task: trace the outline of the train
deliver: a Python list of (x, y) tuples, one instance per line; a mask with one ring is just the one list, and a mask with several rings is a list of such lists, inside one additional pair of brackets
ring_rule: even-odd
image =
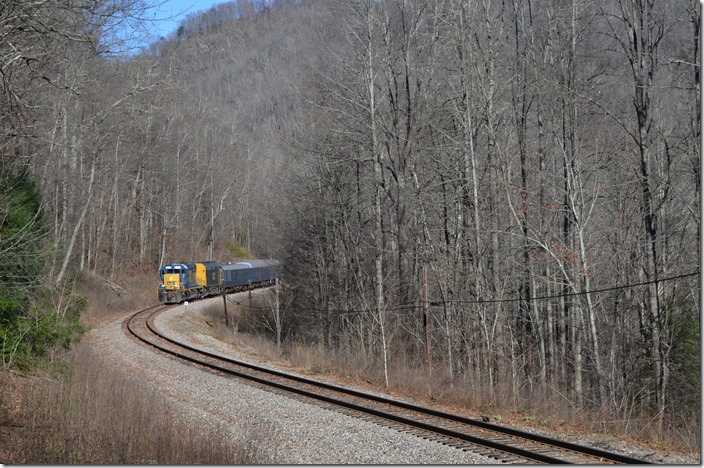
[(213, 261), (191, 262), (177, 262), (164, 265), (159, 269), (160, 283), (158, 287), (158, 299), (160, 303), (170, 304), (235, 292), (273, 285), (277, 278), (277, 268), (280, 262), (274, 259), (248, 260), (221, 264)]

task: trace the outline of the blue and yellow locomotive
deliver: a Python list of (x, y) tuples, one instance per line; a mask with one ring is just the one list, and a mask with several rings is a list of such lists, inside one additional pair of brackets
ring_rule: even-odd
[(222, 265), (216, 262), (210, 261), (187, 263), (173, 263), (162, 266), (159, 271), (161, 281), (158, 290), (158, 299), (160, 303), (178, 303), (188, 300), (213, 296), (222, 293), (228, 293), (256, 288), (273, 284), (276, 279), (276, 267), (280, 264), (276, 259), (244, 261)]

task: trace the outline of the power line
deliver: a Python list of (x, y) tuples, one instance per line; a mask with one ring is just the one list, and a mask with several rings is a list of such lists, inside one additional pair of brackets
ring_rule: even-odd
[(528, 299), (520, 298), (484, 300), (480, 299), (474, 300), (466, 300), (430, 301), (430, 305), (434, 306), (451, 303), (470, 304), (505, 303), (533, 300), (557, 299), (567, 297), (571, 297), (584, 295), (632, 288), (690, 277), (700, 275), (699, 271), (692, 273), (674, 276), (661, 279), (638, 283), (611, 287), (594, 290), (560, 294), (556, 295), (533, 297)]
[[(555, 295), (534, 297), (527, 299), (521, 298), (499, 299), (451, 300), (446, 301), (429, 299), (430, 306), (439, 306), (445, 304), (475, 304), (508, 303), (524, 301), (556, 299), (620, 290), (633, 288), (691, 277), (699, 275), (701, 271), (680, 275), (644, 282), (610, 287), (587, 291), (559, 294)], [(324, 309), (304, 308), (309, 312), (335, 312), (341, 315), (349, 315), (370, 312), (370, 309)], [(390, 312), (406, 310), (415, 310), (420, 306), (418, 302), (401, 304), (385, 308), (385, 310)]]
[[(627, 289), (681, 279), (700, 275), (700, 270), (696, 272), (663, 278), (661, 279), (638, 283), (610, 287), (587, 291), (559, 294), (555, 295), (534, 297), (527, 299), (521, 298), (499, 299), (451, 300), (446, 301), (429, 299), (429, 305), (434, 306), (439, 306), (445, 304), (485, 304), (508, 303), (524, 301), (558, 299), (566, 297), (571, 297)], [(326, 309), (304, 308), (308, 312), (334, 312), (340, 315), (347, 315), (367, 313), (371, 311), (368, 308), (358, 309), (338, 309), (334, 308)], [(414, 310), (423, 305), (416, 302), (411, 303), (401, 304), (385, 308), (385, 310), (390, 312), (406, 310)], [(255, 309), (269, 310), (269, 308), (260, 306), (250, 306), (248, 308)], [(231, 300), (239, 305), (244, 304)]]

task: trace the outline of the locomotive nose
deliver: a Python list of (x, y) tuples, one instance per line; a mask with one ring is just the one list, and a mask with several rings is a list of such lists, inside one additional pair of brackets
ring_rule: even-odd
[(167, 274), (164, 278), (164, 285), (167, 287), (165, 288), (171, 290), (175, 289), (179, 289), (179, 278), (177, 274)]

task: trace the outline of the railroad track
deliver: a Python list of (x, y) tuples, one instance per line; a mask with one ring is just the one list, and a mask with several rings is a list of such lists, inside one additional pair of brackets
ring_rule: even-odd
[(542, 463), (573, 464), (647, 464), (648, 462), (634, 458), (481, 421), (462, 417), (398, 401), (297, 376), (239, 361), (178, 342), (165, 336), (156, 329), (153, 322), (157, 315), (173, 306), (156, 306), (133, 314), (123, 324), (124, 330), (138, 340), (163, 352), (221, 375), (245, 379), (248, 384), (360, 418), (464, 450), (479, 453), (505, 463), (538, 464)]

